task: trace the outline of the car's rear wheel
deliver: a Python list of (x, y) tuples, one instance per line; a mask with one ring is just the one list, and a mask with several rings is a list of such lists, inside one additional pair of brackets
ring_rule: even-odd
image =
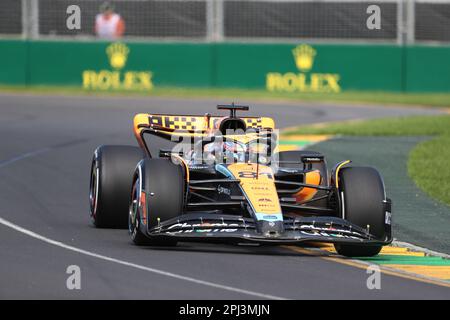
[(133, 174), (137, 164), (144, 156), (143, 152), (140, 148), (132, 146), (118, 146), (104, 145), (99, 147), (95, 150), (91, 168), (90, 191), (90, 215), (94, 225), (99, 228), (126, 228), (128, 224), (127, 217)]
[[(386, 239), (385, 213), (385, 205), (384, 201), (386, 200), (384, 185), (383, 181), (379, 173), (376, 169), (369, 167), (349, 167), (341, 169), (339, 176), (339, 190), (341, 198), (341, 208), (342, 218), (364, 229), (368, 228), (369, 233), (373, 235), (378, 239), (382, 240)], [(336, 251), (342, 255), (352, 257), (365, 257), (377, 255), (382, 249), (382, 245), (359, 245), (335, 244)]]
[(177, 241), (169, 237), (146, 237), (146, 231), (158, 226), (158, 224), (181, 215), (184, 207), (184, 198), (185, 184), (183, 168), (167, 159), (145, 159), (139, 163), (135, 176), (132, 200), (130, 206), (129, 225), (129, 229), (133, 242), (138, 245), (176, 245)]

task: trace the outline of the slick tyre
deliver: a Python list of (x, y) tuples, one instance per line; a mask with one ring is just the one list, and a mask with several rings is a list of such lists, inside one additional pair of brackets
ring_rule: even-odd
[(137, 164), (144, 156), (143, 152), (140, 148), (132, 146), (120, 146), (104, 145), (99, 147), (95, 150), (91, 168), (90, 189), (90, 214), (94, 225), (98, 228), (127, 228), (128, 224), (128, 212), (132, 183), (133, 174)]
[(145, 235), (146, 226), (141, 217), (144, 209), (146, 196), (142, 192), (141, 179), (137, 173), (133, 181), (133, 186), (131, 196), (131, 200), (129, 208), (128, 227), (129, 233), (134, 244), (139, 245), (137, 246), (151, 245), (152, 241)]
[(144, 159), (139, 164), (135, 174), (134, 185), (130, 204), (129, 219), (129, 231), (133, 242), (137, 245), (152, 245), (171, 246), (176, 245), (177, 241), (168, 237), (146, 237), (146, 231), (158, 226), (158, 222), (163, 222), (176, 217), (182, 214), (184, 206), (185, 182), (184, 173), (182, 167), (173, 163), (167, 159)]
[[(341, 199), (341, 212), (344, 219), (360, 227), (366, 229), (369, 225), (369, 232), (379, 239), (384, 240), (386, 236), (385, 217), (385, 211), (384, 202), (386, 198), (384, 184), (379, 172), (375, 169), (370, 167), (349, 167), (341, 169), (339, 176), (339, 190), (342, 195), (343, 192), (343, 202)], [(382, 245), (357, 245), (335, 244), (336, 251), (342, 255), (350, 257), (368, 257), (377, 255), (382, 249)]]

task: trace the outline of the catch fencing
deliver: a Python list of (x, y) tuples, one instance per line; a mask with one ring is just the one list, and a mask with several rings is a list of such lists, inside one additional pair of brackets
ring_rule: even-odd
[[(325, 42), (391, 43), (404, 44), (427, 43), (450, 43), (450, 0), (323, 0), (319, 1), (303, 0), (117, 0), (111, 2), (126, 23), (125, 39), (145, 41), (177, 40), (200, 42), (305, 42), (314, 43)], [(30, 39), (72, 38), (81, 40), (94, 38), (94, 20), (103, 1), (93, 0), (1, 0), (0, 4), (0, 37), (19, 37)], [(81, 12), (81, 29), (69, 30), (66, 25), (67, 9), (69, 5), (77, 5)], [(371, 4), (380, 8), (381, 24), (380, 29), (368, 29), (366, 23), (370, 14), (366, 11)]]

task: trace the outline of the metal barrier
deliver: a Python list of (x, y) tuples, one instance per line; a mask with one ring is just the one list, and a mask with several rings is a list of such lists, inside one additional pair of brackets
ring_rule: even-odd
[[(346, 42), (410, 44), (427, 42), (450, 43), (450, 0), (376, 0), (372, 1), (360, 0), (324, 0), (320, 1), (302, 0), (117, 0), (111, 2), (126, 24), (125, 39), (130, 40), (136, 38), (140, 40), (177, 40), (201, 42), (221, 42), (225, 41), (256, 42)], [(1, 0), (0, 5), (0, 37), (20, 37), (30, 39), (54, 38), (91, 39), (95, 38), (94, 27), (95, 18), (103, 1), (93, 0)], [(77, 5), (81, 12), (81, 29), (69, 30), (66, 25), (67, 9), (70, 5)], [(379, 6), (381, 17), (381, 28), (373, 30), (367, 29), (366, 22), (369, 16), (367, 9), (371, 5)]]

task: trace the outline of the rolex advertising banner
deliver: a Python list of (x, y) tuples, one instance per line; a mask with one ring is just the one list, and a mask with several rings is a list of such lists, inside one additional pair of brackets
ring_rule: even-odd
[(188, 43), (164, 43), (68, 41), (36, 41), (2, 40), (0, 44), (0, 85), (35, 85), (68, 86), (97, 91), (150, 91), (158, 87), (249, 88), (281, 93), (303, 92), (308, 93), (338, 93), (348, 90), (450, 92), (450, 47), (404, 47), (392, 45), (336, 45), (300, 43), (296, 44), (249, 44), (227, 43), (200, 44)]
[(76, 86), (89, 90), (150, 91), (156, 86), (174, 86), (205, 87), (211, 85), (210, 60), (210, 45), (194, 44), (159, 44), (108, 42), (62, 42), (40, 41), (31, 43), (29, 54), (30, 65), (29, 85), (65, 85)]
[(399, 47), (393, 46), (328, 45), (290, 44), (269, 45), (265, 44), (252, 45), (224, 44), (218, 47), (218, 75), (217, 86), (236, 87), (263, 88), (269, 91), (278, 92), (307, 92), (336, 93), (346, 90), (380, 90), (397, 91), (401, 90), (402, 76), (401, 51)]

